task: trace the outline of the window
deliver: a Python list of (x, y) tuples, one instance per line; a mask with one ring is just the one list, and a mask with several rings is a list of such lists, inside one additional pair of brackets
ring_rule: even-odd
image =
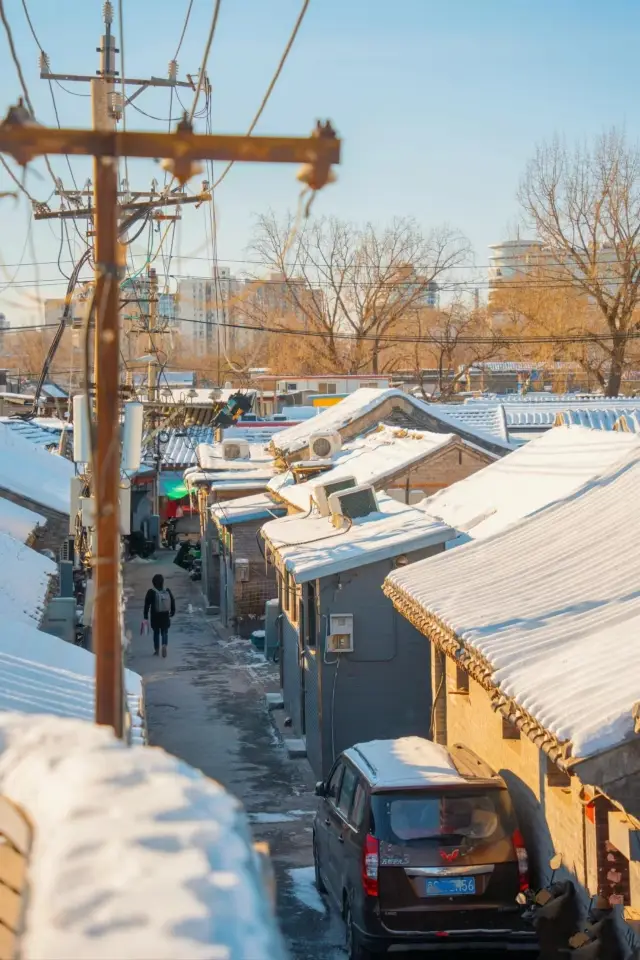
[(348, 820), (352, 803), (357, 782), (357, 775), (354, 769), (349, 766), (345, 766), (344, 776), (343, 777), (337, 806), (340, 813)]
[(337, 802), (343, 772), (345, 768), (343, 763), (341, 761), (336, 767), (331, 775), (327, 786), (326, 795), (327, 799), (335, 803)]
[(323, 394), (331, 394), (335, 395), (337, 392), (337, 387), (336, 383), (320, 382), (317, 387), (318, 393)]
[(283, 605), (285, 613), (289, 613), (291, 598), (290, 600), (291, 588), (291, 578), (289, 573), (286, 570), (283, 575)]
[(455, 668), (455, 688), (451, 693), (469, 695), (469, 675), (465, 669), (456, 663)]
[(285, 384), (285, 392), (296, 392), (297, 390), (297, 383), (295, 382), (290, 382)]
[[(297, 601), (298, 609), (298, 616), (299, 636), (302, 643), (305, 643), (305, 624), (306, 622), (304, 601), (301, 596)], [(302, 589), (304, 590), (304, 585)]]
[(563, 771), (547, 756), (546, 765), (546, 769), (547, 783), (549, 787), (566, 788), (564, 789), (570, 788), (571, 781), (569, 774)]
[(306, 635), (306, 643), (311, 648), (315, 648), (317, 635), (316, 620), (316, 607), (315, 584), (310, 582), (302, 589), (306, 589), (307, 596), (306, 599), (307, 612)]
[(374, 389), (378, 387), (378, 381), (363, 381), (360, 385), (360, 387), (365, 388), (374, 388)]
[(506, 740), (512, 740), (519, 741), (521, 738), (521, 733), (519, 728), (504, 716), (502, 719), (502, 738)]
[(366, 793), (363, 785), (360, 781), (356, 788), (351, 816), (350, 821), (354, 827), (359, 828), (362, 824), (364, 817)]

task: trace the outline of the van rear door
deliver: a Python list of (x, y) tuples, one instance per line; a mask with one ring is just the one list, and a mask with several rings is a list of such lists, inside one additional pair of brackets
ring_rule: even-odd
[(502, 787), (465, 785), (461, 788), (382, 792), (372, 795), (373, 830), (379, 842), (379, 903), (385, 926), (398, 930), (461, 929), (504, 925), (498, 914), (517, 912), (515, 899), (519, 890), (519, 870), (513, 839), (517, 827), (508, 791)]

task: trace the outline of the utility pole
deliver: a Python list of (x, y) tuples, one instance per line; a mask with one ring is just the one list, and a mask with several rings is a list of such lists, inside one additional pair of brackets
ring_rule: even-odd
[(277, 162), (303, 164), (297, 176), (310, 190), (319, 190), (332, 179), (331, 165), (340, 162), (340, 142), (330, 124), (317, 124), (310, 138), (196, 135), (185, 118), (174, 133), (120, 132), (109, 130), (50, 129), (36, 124), (21, 100), (0, 124), (0, 152), (7, 153), (23, 166), (42, 154), (93, 156), (96, 206), (96, 275), (95, 296), (97, 408), (98, 418), (97, 445), (93, 459), (94, 467), (97, 523), (96, 590), (95, 596), (96, 664), (96, 722), (111, 725), (118, 736), (122, 734), (122, 666), (119, 579), (120, 542), (118, 508), (120, 469), (119, 376), (117, 160), (122, 157), (165, 157), (164, 165), (182, 186), (196, 173), (196, 160), (272, 163)]

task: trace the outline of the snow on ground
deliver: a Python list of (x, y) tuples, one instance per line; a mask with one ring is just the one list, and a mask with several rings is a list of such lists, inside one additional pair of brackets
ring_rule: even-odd
[[(95, 654), (36, 629), (35, 625), (16, 621), (3, 616), (0, 638), (0, 710), (39, 714), (54, 714), (58, 716), (92, 720), (94, 713), (95, 687)], [(133, 712), (137, 712), (142, 696), (142, 684), (140, 676), (131, 670), (125, 670), (125, 684)]]
[(60, 960), (61, 956), (91, 960), (151, 960), (284, 960), (284, 951), (259, 874), (258, 859), (252, 848), (248, 825), (239, 803), (214, 781), (158, 748), (124, 747), (108, 730), (75, 720), (0, 714), (0, 792), (22, 806), (35, 825), (35, 842), (29, 864), (29, 898), (21, 954), (24, 960)]
[(313, 865), (308, 867), (294, 868), (287, 871), (292, 883), (293, 893), (296, 899), (310, 909), (322, 914), (326, 914), (326, 907), (319, 893), (315, 884), (315, 874)]
[(421, 505), (430, 512), (466, 535), (448, 543), (448, 549), (470, 539), (479, 539), (495, 534), (512, 523), (574, 492), (586, 482), (606, 472), (632, 450), (640, 450), (640, 438), (632, 433), (596, 431), (578, 427), (554, 427), (542, 436), (483, 469), (426, 499)]
[(73, 463), (60, 456), (49, 453), (13, 432), (5, 423), (0, 423), (0, 486), (51, 509), (68, 514), (70, 510), (70, 481), (75, 472)]
[(295, 810), (284, 812), (254, 812), (247, 815), (250, 822), (256, 824), (277, 824), (282, 823), (295, 822), (301, 818), (313, 816), (315, 811)]
[(0, 498), (0, 533), (7, 534), (20, 542), (25, 543), (37, 526), (43, 526), (46, 522), (44, 517), (35, 512), (22, 507), (7, 499)]
[[(493, 669), (492, 681), (499, 691), (519, 704), (560, 741), (569, 741), (573, 757), (590, 757), (634, 737), (633, 709), (640, 698), (640, 518), (637, 503), (640, 480), (640, 448), (634, 446), (609, 472), (585, 484), (579, 491), (495, 535), (393, 572), (386, 580), (385, 590), (418, 617), (428, 612), (453, 631), (469, 650), (477, 652)], [(604, 440), (614, 435), (597, 433)]]
[(0, 533), (0, 569), (2, 573), (0, 580), (0, 613), (3, 623), (3, 634), (5, 619), (25, 621), (35, 627), (40, 622), (44, 607), (51, 577), (57, 574), (57, 565), (51, 560), (7, 534)]
[[(335, 466), (318, 478), (295, 485), (280, 485), (278, 493), (288, 502), (304, 512), (309, 509), (315, 486), (347, 477), (354, 477), (357, 484), (377, 484), (440, 450), (455, 439), (453, 434), (440, 434), (417, 430), (407, 430), (380, 424), (376, 430), (345, 445), (334, 458)], [(268, 488), (275, 490), (271, 483)]]

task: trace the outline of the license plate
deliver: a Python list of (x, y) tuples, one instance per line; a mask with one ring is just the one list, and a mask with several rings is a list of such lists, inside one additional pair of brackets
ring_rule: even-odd
[(425, 880), (425, 896), (447, 896), (472, 895), (476, 893), (475, 877), (462, 877), (438, 878), (429, 878)]

